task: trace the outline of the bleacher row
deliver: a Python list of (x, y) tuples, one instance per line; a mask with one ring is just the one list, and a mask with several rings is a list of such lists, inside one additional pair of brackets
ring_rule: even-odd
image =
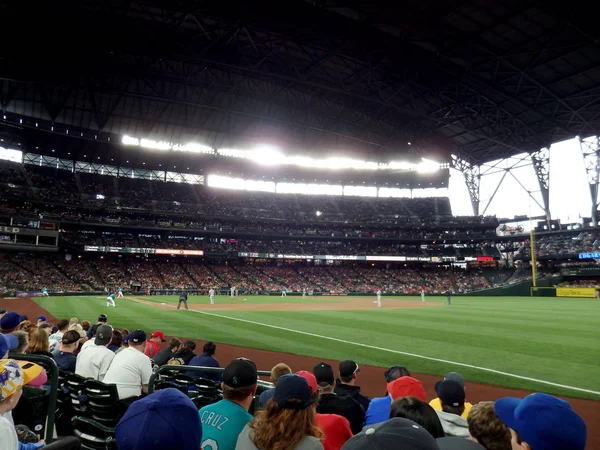
[(288, 291), (302, 292), (305, 288), (308, 292), (329, 293), (374, 292), (380, 289), (385, 293), (419, 294), (422, 288), (429, 294), (438, 294), (446, 291), (463, 292), (487, 288), (503, 283), (513, 272), (492, 270), (488, 272), (439, 269), (429, 269), (419, 270), (401, 267), (384, 268), (368, 266), (342, 266), (318, 267), (299, 264), (288, 264), (280, 266), (265, 264), (216, 265), (187, 262), (174, 262), (134, 259), (126, 261), (90, 260), (75, 259), (71, 261), (47, 258), (35, 255), (20, 255), (2, 254), (0, 258), (0, 292), (15, 290), (26, 291), (38, 291), (45, 287), (51, 292), (66, 292), (127, 289), (133, 281), (140, 283), (143, 291), (163, 289), (179, 290), (184, 289), (200, 290), (205, 293), (211, 288), (221, 290), (235, 286), (241, 293), (278, 292), (284, 287)]

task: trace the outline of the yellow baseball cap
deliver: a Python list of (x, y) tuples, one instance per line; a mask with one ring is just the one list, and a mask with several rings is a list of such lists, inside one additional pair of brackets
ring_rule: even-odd
[(17, 361), (10, 359), (2, 359), (0, 362), (0, 401), (4, 401), (20, 389), (22, 388), (25, 383), (24, 374), (23, 370)]

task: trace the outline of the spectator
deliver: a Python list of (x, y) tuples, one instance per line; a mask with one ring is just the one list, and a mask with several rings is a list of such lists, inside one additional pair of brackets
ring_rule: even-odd
[(72, 317), (69, 321), (69, 328), (70, 328), (74, 325), (79, 324), (79, 319), (75, 317)]
[(494, 402), (489, 401), (487, 402), (480, 402), (472, 407), (467, 419), (471, 439), (479, 443), (487, 450), (511, 450), (511, 436), (510, 429), (499, 419), (494, 410)]
[[(84, 320), (81, 324), (82, 329), (87, 333), (90, 329), (91, 328), (91, 324), (88, 320)], [(106, 320), (106, 316), (104, 314), (105, 318)]]
[(439, 450), (439, 446), (434, 438), (428, 431), (411, 420), (400, 418), (392, 418), (387, 421), (377, 425), (368, 427), (362, 432), (356, 435), (352, 438), (343, 446), (343, 450), (375, 450), (394, 449), (396, 448), (409, 450)]
[(202, 428), (196, 406), (186, 395), (173, 388), (166, 389), (157, 391), (146, 397), (133, 403), (128, 409), (117, 425), (115, 432), (115, 441), (119, 449), (136, 450), (197, 450), (201, 448), (202, 438)]
[[(455, 381), (461, 385), (466, 395), (466, 390), (464, 378), (459, 373), (455, 372), (450, 372), (445, 375), (443, 380), (437, 382), (435, 386), (436, 393), (438, 385), (444, 380), (451, 380)], [(428, 403), (437, 411), (442, 411), (441, 403), (439, 398), (435, 398)], [(465, 409), (461, 417), (467, 419), (468, 414), (473, 404), (465, 401)]]
[(19, 344), (19, 341), (17, 337), (11, 334), (5, 335), (0, 335), (0, 359), (3, 359), (7, 357), (9, 351), (17, 348)]
[[(276, 385), (278, 379), (283, 375), (292, 373), (291, 368), (287, 364), (283, 363), (277, 363), (271, 370), (271, 374), (270, 378), (272, 383)], [(273, 397), (275, 389), (273, 387), (262, 392), (259, 398), (259, 404), (261, 408), (264, 408), (269, 399)]]
[(435, 438), (440, 438), (445, 436), (444, 430), (435, 410), (422, 399), (412, 396), (404, 396), (393, 401), (389, 414), (389, 418), (399, 417), (409, 419), (420, 425), (424, 428)]
[[(95, 336), (96, 330), (99, 326), (107, 323), (107, 315), (105, 314), (100, 314), (98, 318), (98, 320), (96, 324), (90, 327), (87, 331), (87, 336), (88, 340), (90, 340)], [(86, 321), (85, 321), (81, 324), (85, 331), (85, 322), (88, 322)]]
[(112, 334), (110, 343), (108, 347), (107, 348), (112, 351), (115, 352), (120, 348), (121, 348), (123, 341), (123, 337), (122, 333), (118, 330), (114, 329)]
[(40, 327), (42, 325), (47, 323), (47, 317), (43, 315), (42, 315), (38, 317), (37, 322), (37, 326)]
[(348, 441), (353, 435), (351, 430), (349, 421), (345, 418), (336, 414), (320, 414), (316, 413), (316, 405), (318, 404), (319, 396), (318, 384), (315, 376), (311, 373), (307, 371), (300, 371), (295, 374), (302, 377), (307, 381), (311, 390), (313, 405), (310, 407), (315, 409), (316, 419), (316, 425), (323, 431), (324, 435), (322, 439), (322, 443), (324, 450), (340, 450), (346, 441)]
[(102, 324), (96, 329), (96, 338), (85, 343), (77, 357), (75, 373), (85, 378), (92, 378), (98, 381), (103, 381), (115, 356), (115, 354), (107, 348), (111, 340), (113, 328), (107, 324)]
[(149, 357), (144, 354), (146, 346), (146, 333), (141, 330), (136, 330), (131, 333), (128, 343), (128, 348), (124, 349), (116, 355), (106, 374), (104, 382), (108, 384), (116, 384), (120, 400), (135, 398), (148, 393), (148, 385), (152, 371), (152, 365)]
[(336, 414), (345, 417), (350, 423), (351, 429), (354, 434), (359, 433), (363, 427), (365, 413), (361, 405), (349, 396), (334, 394), (334, 383), (335, 379), (333, 370), (331, 366), (325, 362), (321, 362), (314, 367), (313, 372), (317, 381), (320, 393), (319, 402), (317, 406), (317, 413), (322, 414)]
[(256, 366), (248, 360), (235, 359), (225, 368), (221, 385), (223, 392), (223, 400), (206, 406), (199, 410), (199, 414), (202, 425), (203, 441), (202, 446), (222, 450), (234, 450), (239, 435), (246, 425), (252, 420), (252, 416), (248, 412), (257, 389), (257, 373)]
[(441, 422), (446, 436), (450, 436), (464, 438), (469, 438), (470, 436), (466, 419), (461, 417), (465, 408), (465, 394), (463, 389), (459, 383), (453, 380), (448, 379), (436, 384), (437, 388), (436, 390), (441, 401), (442, 411), (436, 411)]
[(61, 320), (57, 323), (58, 331), (53, 334), (49, 335), (50, 348), (50, 352), (54, 351), (56, 347), (60, 347), (64, 333), (69, 329), (69, 322), (66, 320)]
[(360, 370), (358, 365), (356, 362), (349, 360), (340, 362), (339, 367), (339, 378), (336, 382), (334, 392), (339, 395), (348, 395), (361, 405), (365, 412), (368, 408), (370, 402), (368, 398), (360, 393), (360, 387), (356, 385), (357, 374)]
[(573, 410), (568, 402), (546, 394), (534, 393), (522, 399), (508, 397), (497, 400), (494, 405), (494, 410), (502, 422), (510, 428), (512, 449), (517, 450), (559, 449), (580, 450), (585, 449), (587, 431), (585, 423), (577, 413)]
[(309, 450), (323, 449), (320, 439), (323, 435), (322, 431), (315, 425), (315, 411), (312, 407), (312, 398), (310, 388), (306, 380), (294, 374), (288, 374), (280, 378), (275, 389), (275, 395), (267, 404), (265, 409), (259, 412), (255, 418), (243, 429), (237, 441), (236, 450), (257, 450), (261, 449), (278, 450), (296, 449)]
[(8, 312), (3, 315), (2, 319), (0, 319), (0, 329), (1, 333), (6, 334), (12, 333), (14, 331), (18, 328), (21, 322), (21, 317), (18, 313), (14, 312)]
[(28, 349), (29, 341), (28, 333), (27, 333), (23, 331), (16, 331), (12, 333), (17, 339), (18, 340), (18, 344), (16, 348), (14, 349), (14, 353), (22, 354), (26, 353), (27, 349)]
[[(201, 367), (213, 367), (217, 368), (220, 367), (219, 362), (214, 357), (216, 350), (216, 345), (211, 341), (208, 342), (203, 345), (203, 353), (191, 359), (187, 365)], [(209, 379), (215, 381), (221, 381), (222, 377), (222, 374), (217, 372), (205, 372), (187, 371), (186, 375), (194, 377), (200, 377)]]
[(380, 398), (374, 398), (370, 403), (365, 416), (365, 425), (371, 425), (382, 422), (388, 419), (392, 402), (398, 398), (406, 396), (414, 396), (426, 402), (426, 393), (420, 381), (408, 376), (403, 376), (392, 381), (387, 384), (387, 389), (388, 395)]
[(170, 359), (174, 357), (177, 352), (182, 348), (182, 344), (180, 340), (176, 338), (169, 340), (167, 347), (158, 352), (153, 359), (154, 364), (157, 366), (161, 366), (167, 364)]
[(144, 352), (146, 356), (147, 356), (151, 359), (161, 350), (160, 345), (165, 342), (166, 342), (164, 333), (159, 330), (155, 330), (150, 336), (146, 343), (146, 347)]
[(35, 331), (34, 331), (29, 343), (29, 347), (27, 352), (30, 354), (35, 354), (47, 356), (52, 357), (52, 355), (49, 351), (49, 341), (48, 334), (42, 329), (39, 328)]
[(440, 450), (485, 450), (485, 448), (480, 444), (472, 440), (455, 437), (444, 437), (436, 439), (436, 441)]
[(196, 345), (194, 341), (189, 340), (184, 343), (183, 349), (179, 350), (174, 356), (168, 363), (169, 364), (188, 365), (192, 358), (196, 356), (194, 352)]
[(76, 330), (69, 330), (63, 334), (61, 342), (60, 351), (54, 358), (59, 370), (70, 373), (75, 373), (77, 359), (74, 352), (78, 347), (81, 336)]

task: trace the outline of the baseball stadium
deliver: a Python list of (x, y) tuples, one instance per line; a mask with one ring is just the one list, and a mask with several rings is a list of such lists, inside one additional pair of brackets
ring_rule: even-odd
[(395, 449), (468, 450), (600, 450), (600, 224), (600, 29), (583, 4), (556, 4), (525, 0), (376, 2), (321, 0), (276, 2), (102, 1), (56, 3), (3, 2), (0, 11), (9, 39), (0, 52), (0, 450), (62, 449), (173, 450)]

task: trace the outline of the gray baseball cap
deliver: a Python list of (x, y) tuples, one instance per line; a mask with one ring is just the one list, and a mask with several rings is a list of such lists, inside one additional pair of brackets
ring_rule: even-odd
[(96, 331), (95, 342), (94, 340), (95, 345), (104, 345), (108, 344), (111, 340), (113, 331), (113, 327), (107, 324), (104, 324), (97, 327)]
[(392, 418), (378, 425), (367, 427), (350, 439), (343, 445), (342, 450), (387, 450), (401, 448), (404, 450), (439, 450), (439, 446), (429, 432), (416, 423), (408, 419), (400, 418)]

